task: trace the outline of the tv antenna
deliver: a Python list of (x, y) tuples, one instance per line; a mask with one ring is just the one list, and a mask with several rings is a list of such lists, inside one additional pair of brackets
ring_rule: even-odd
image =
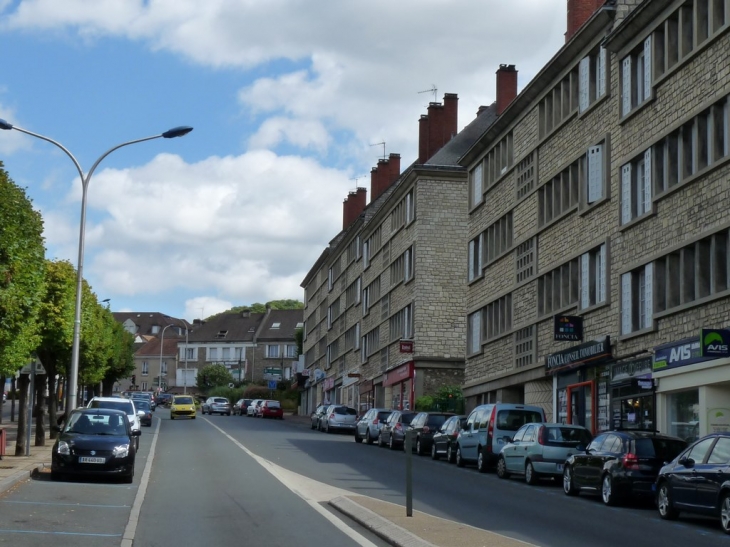
[(350, 179), (348, 180), (355, 181), (355, 189), (357, 189), (359, 187), (357, 183), (358, 180), (367, 177), (367, 175), (359, 175), (361, 176), (357, 176)]
[(385, 146), (386, 144), (384, 140), (383, 142), (375, 143), (370, 145), (371, 147), (374, 146), (378, 146), (382, 145), (383, 147), (383, 159), (386, 159), (385, 148)]
[(437, 92), (438, 90), (435, 84), (432, 84), (432, 88), (430, 89), (417, 92), (418, 94), (427, 93), (433, 93), (434, 97), (434, 101), (432, 102), (437, 102)]

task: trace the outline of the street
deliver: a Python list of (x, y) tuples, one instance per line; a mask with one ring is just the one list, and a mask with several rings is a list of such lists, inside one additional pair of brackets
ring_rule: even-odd
[[(0, 544), (34, 546), (47, 539), (57, 545), (225, 545), (251, 538), (261, 545), (385, 545), (385, 542), (328, 507), (326, 501), (344, 493), (357, 494), (405, 505), (405, 453), (356, 443), (350, 435), (329, 435), (312, 430), (300, 420), (266, 420), (235, 416), (199, 416), (194, 420), (170, 420), (167, 409), (158, 409), (151, 428), (144, 427), (133, 485), (82, 480), (54, 483), (46, 472), (17, 486), (0, 498)], [(558, 547), (578, 545), (609, 546), (652, 538), (651, 544), (672, 547), (730, 545), (730, 537), (723, 534), (716, 520), (686, 516), (673, 523), (661, 521), (652, 503), (638, 503), (616, 508), (605, 507), (597, 496), (565, 497), (560, 484), (548, 482), (532, 488), (519, 479), (500, 480), (492, 473), (481, 475), (473, 468), (465, 468), (413, 455), (414, 510), (490, 530), (534, 545)]]

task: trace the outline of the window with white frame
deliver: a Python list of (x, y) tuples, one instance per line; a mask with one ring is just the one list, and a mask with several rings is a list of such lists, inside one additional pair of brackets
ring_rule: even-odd
[(185, 352), (184, 357), (185, 357), (189, 360), (197, 360), (197, 348), (193, 347), (194, 348), (188, 347), (183, 351)]
[(167, 364), (166, 361), (163, 361), (161, 365), (161, 374), (162, 376), (166, 376), (168, 372)]
[(407, 283), (409, 281), (413, 278), (414, 272), (414, 256), (413, 247), (409, 247), (404, 254), (404, 279)]
[(652, 171), (651, 148), (645, 151), (630, 162), (622, 166), (621, 175), (621, 223), (625, 224), (651, 211), (652, 201), (652, 188), (651, 175)]
[(360, 303), (361, 285), (361, 279), (359, 276), (355, 281), (348, 286), (345, 293), (346, 309), (356, 304)]
[(142, 368), (141, 375), (144, 376), (148, 376), (149, 374), (149, 365), (146, 361), (142, 363)]
[(606, 274), (607, 270), (606, 261), (606, 245), (604, 244), (597, 248), (581, 255), (581, 290), (580, 307), (584, 309), (606, 302)]
[(482, 310), (477, 311), (468, 315), (468, 329), (467, 338), (468, 354), (474, 354), (481, 351), (481, 335), (482, 331), (481, 326), (481, 322)]
[(585, 167), (585, 156), (582, 156), (545, 183), (538, 190), (538, 226), (543, 227), (567, 212), (575, 208), (579, 204), (580, 186), (584, 177)]
[(483, 260), (483, 242), (484, 234), (480, 233), (477, 237), (471, 240), (468, 245), (468, 281), (470, 282), (482, 276)]
[(209, 361), (213, 361), (218, 359), (218, 348), (212, 347), (214, 348), (208, 348), (208, 359)]
[(222, 360), (230, 360), (231, 358), (231, 353), (230, 348), (226, 347), (221, 349), (221, 356)]
[(567, 262), (542, 275), (538, 279), (538, 316), (548, 315), (568, 307), (576, 305), (579, 301), (580, 283), (580, 262), (577, 257)]
[(401, 282), (407, 282), (413, 277), (413, 251), (411, 246), (400, 256), (394, 260), (389, 269), (391, 286), (395, 285)]
[(362, 250), (363, 254), (363, 268), (366, 269), (369, 267), (370, 261), (370, 245), (371, 243), (369, 239), (363, 242)]
[(483, 163), (481, 160), (471, 172), (469, 178), (469, 207), (472, 208), (482, 202), (484, 197), (483, 190)]
[(406, 214), (406, 224), (408, 224), (415, 220), (415, 209), (416, 211), (414, 190), (413, 189), (408, 192), (405, 198)]
[(581, 112), (586, 111), (588, 107), (606, 94), (606, 80), (607, 52), (605, 48), (599, 47), (581, 60), (579, 64), (579, 107)]
[(621, 321), (621, 333), (625, 334), (650, 328), (653, 320), (653, 262), (621, 275), (621, 292), (622, 296)]
[(631, 111), (651, 98), (652, 94), (652, 37), (648, 36), (642, 43), (621, 61), (621, 76), (622, 82), (621, 111), (623, 116), (628, 115)]
[(605, 185), (604, 152), (604, 144), (602, 143), (588, 148), (587, 155), (587, 203), (591, 204), (605, 197), (606, 196)]
[(390, 340), (393, 341), (400, 339), (411, 339), (413, 336), (413, 305), (409, 304), (390, 317), (389, 322)]
[(362, 338), (362, 362), (366, 362), (369, 357), (374, 354), (378, 352), (380, 348), (379, 333), (379, 327), (376, 327), (375, 329), (365, 334)]
[(293, 344), (287, 344), (286, 346), (286, 350), (285, 357), (288, 358), (296, 358), (298, 355), (297, 345)]
[(371, 306), (375, 304), (380, 298), (380, 278), (378, 277), (363, 290), (363, 315), (367, 315), (368, 312)]
[(279, 358), (280, 356), (280, 346), (277, 344), (270, 344), (266, 345), (266, 357), (269, 358)]
[(147, 391), (148, 389), (148, 382), (144, 381), (143, 380), (140, 387), (141, 391)]

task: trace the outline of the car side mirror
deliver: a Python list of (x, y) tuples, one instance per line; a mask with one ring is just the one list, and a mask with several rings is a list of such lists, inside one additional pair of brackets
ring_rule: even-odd
[(514, 439), (508, 436), (504, 436), (503, 439), (505, 443), (512, 443)]
[(132, 430), (131, 435), (131, 436), (135, 437), (136, 436), (141, 436), (141, 430), (137, 430), (139, 429), (135, 430)]
[(579, 444), (576, 447), (576, 451), (581, 452), (585, 452), (587, 453), (588, 451), (585, 445)]
[(137, 412), (137, 416), (140, 417), (144, 417), (146, 413), (142, 410), (138, 410)]
[(695, 466), (695, 461), (691, 458), (690, 458), (684, 457), (686, 458), (682, 458), (677, 462), (681, 465), (687, 468), (691, 468)]
[(61, 432), (63, 428), (61, 426), (57, 425), (52, 425), (50, 429), (55, 432)]

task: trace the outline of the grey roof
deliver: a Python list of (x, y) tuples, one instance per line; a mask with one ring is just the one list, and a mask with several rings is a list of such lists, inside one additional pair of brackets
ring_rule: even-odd
[[(269, 340), (293, 340), (296, 326), (303, 321), (303, 309), (296, 310), (271, 310), (267, 313), (249, 313), (245, 312), (220, 314), (201, 324), (196, 323), (195, 328), (189, 335), (189, 342), (255, 342)], [(275, 323), (279, 323), (278, 328), (273, 328)]]
[[(137, 327), (137, 331), (132, 334), (141, 335), (148, 335), (157, 336), (158, 333), (152, 332), (152, 327), (157, 326), (160, 330), (169, 324), (178, 325), (183, 333), (185, 328), (191, 328), (191, 325), (183, 319), (175, 318), (159, 312), (112, 312), (114, 319), (118, 322), (124, 324), (127, 320), (131, 320)], [(173, 329), (168, 329), (166, 336), (174, 336)]]
[(423, 165), (454, 166), (459, 166), (458, 161), (473, 145), (478, 139), (494, 122), (498, 117), (497, 112), (496, 103), (493, 104), (481, 111), (478, 116), (428, 160)]
[(303, 323), (304, 309), (297, 309), (295, 310), (271, 310), (269, 314), (263, 320), (257, 335), (257, 341), (276, 340), (291, 340), (294, 336), (297, 325)]

